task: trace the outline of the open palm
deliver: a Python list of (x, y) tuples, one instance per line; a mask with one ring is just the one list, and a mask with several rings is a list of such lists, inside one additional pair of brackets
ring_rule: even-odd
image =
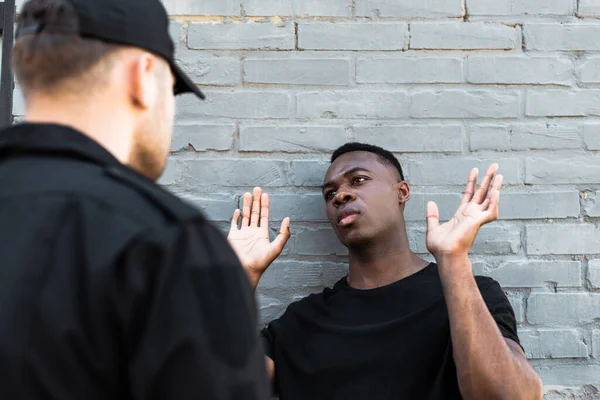
[(467, 186), (459, 207), (451, 220), (443, 224), (439, 223), (439, 210), (435, 203), (429, 202), (427, 206), (427, 232), (426, 241), (429, 252), (437, 258), (449, 255), (456, 256), (466, 256), (481, 226), (498, 219), (498, 207), (500, 191), (503, 179), (502, 175), (494, 176), (499, 168), (497, 164), (492, 164), (488, 170), (479, 188), (475, 192), (478, 174), (478, 169), (473, 169), (470, 173)]
[[(289, 225), (289, 218), (285, 218), (281, 224), (280, 233), (273, 242), (270, 241), (269, 228), (269, 196), (259, 188), (254, 188), (254, 195), (248, 193), (244, 194), (242, 211), (236, 209), (232, 220), (228, 240), (247, 272), (254, 276), (260, 276), (281, 253), (290, 236)], [(242, 217), (241, 227), (238, 227), (240, 213)]]

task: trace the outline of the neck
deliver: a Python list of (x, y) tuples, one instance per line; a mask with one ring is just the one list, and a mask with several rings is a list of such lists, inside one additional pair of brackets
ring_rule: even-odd
[(410, 250), (409, 243), (404, 222), (394, 234), (386, 236), (385, 240), (375, 240), (358, 248), (349, 248), (349, 269), (348, 282), (350, 286), (359, 289), (372, 289), (390, 284), (409, 276), (426, 267), (429, 263), (415, 254)]
[(25, 121), (29, 123), (37, 123), (56, 124), (68, 126), (84, 134), (102, 146), (123, 164), (127, 164), (129, 160), (130, 149), (134, 128), (133, 121), (127, 118), (118, 107), (103, 107), (100, 102), (92, 103), (79, 99), (74, 99), (67, 101), (47, 97), (38, 96), (27, 100), (27, 107)]

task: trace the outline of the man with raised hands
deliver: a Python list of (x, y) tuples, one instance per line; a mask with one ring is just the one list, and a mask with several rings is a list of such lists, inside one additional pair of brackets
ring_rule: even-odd
[[(542, 382), (526, 359), (518, 337), (514, 312), (499, 284), (490, 278), (474, 276), (468, 253), (480, 227), (497, 219), (502, 176), (497, 174), (499, 165), (491, 165), (477, 189), (478, 169), (472, 169), (459, 208), (450, 221), (441, 224), (437, 205), (431, 201), (427, 206), (427, 248), (436, 260), (431, 264), (410, 250), (404, 217), (405, 204), (410, 200), (410, 188), (404, 177), (401, 165), (392, 153), (372, 145), (349, 143), (334, 152), (322, 189), (328, 219), (337, 236), (349, 250), (349, 273), (332, 287), (291, 304), (281, 317), (269, 323), (262, 332), (268, 369), (275, 393), (283, 400), (318, 399), (542, 399)], [(289, 218), (283, 221), (280, 234), (271, 244), (268, 227), (269, 198), (257, 187), (253, 194), (244, 195), (243, 208), (234, 213), (229, 240), (247, 271), (252, 287), (256, 288), (262, 274), (281, 252), (289, 235)], [(240, 213), (243, 220), (238, 228)]]

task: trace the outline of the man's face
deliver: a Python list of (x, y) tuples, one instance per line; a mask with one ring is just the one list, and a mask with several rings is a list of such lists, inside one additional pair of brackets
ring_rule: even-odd
[(400, 178), (394, 167), (383, 163), (377, 155), (369, 152), (358, 151), (343, 154), (331, 165), (324, 179), (323, 193), (326, 203), (326, 211), (328, 219), (341, 242), (348, 247), (354, 247), (369, 243), (374, 239), (381, 238), (396, 227), (403, 217), (398, 190)]
[(152, 108), (146, 111), (144, 119), (135, 133), (130, 162), (133, 167), (152, 180), (159, 179), (165, 168), (171, 145), (175, 112), (175, 101), (173, 92), (174, 78), (166, 62), (157, 72), (156, 86), (157, 99)]

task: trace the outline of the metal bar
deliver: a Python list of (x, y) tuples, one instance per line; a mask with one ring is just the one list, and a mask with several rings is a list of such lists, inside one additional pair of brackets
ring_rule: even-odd
[(2, 63), (0, 73), (0, 127), (4, 127), (13, 123), (13, 97), (14, 85), (12, 67), (12, 51), (14, 35), (15, 0), (4, 0), (2, 24), (3, 29), (2, 38)]

